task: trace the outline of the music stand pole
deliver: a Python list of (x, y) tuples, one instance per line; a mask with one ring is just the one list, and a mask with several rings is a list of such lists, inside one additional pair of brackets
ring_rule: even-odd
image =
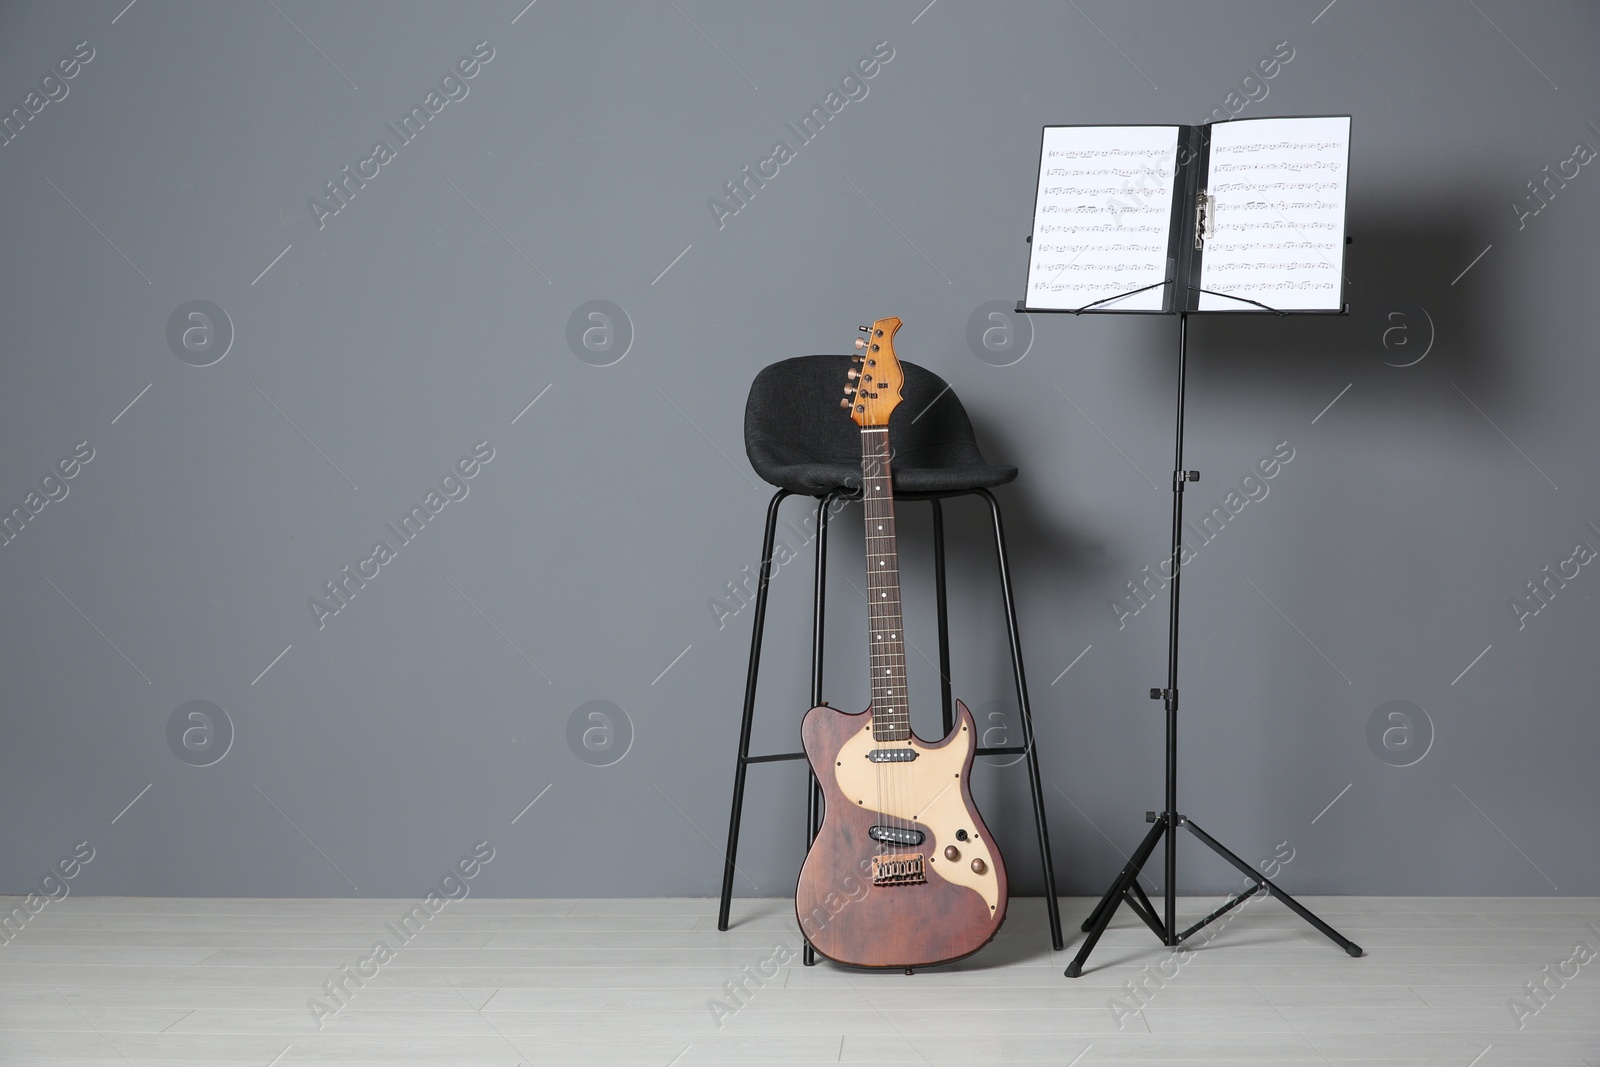
[[(1187, 357), (1187, 311), (1179, 311), (1179, 349), (1174, 463), (1172, 473), (1172, 554), (1169, 561), (1170, 579), (1168, 666), (1166, 688), (1149, 690), (1151, 699), (1163, 700), (1166, 716), (1165, 810), (1145, 813), (1151, 829), (1081, 928), (1089, 935), (1065, 972), (1066, 977), (1077, 978), (1117, 908), (1125, 904), (1169, 947), (1175, 947), (1261, 890), (1276, 898), (1355, 958), (1363, 955), (1363, 951), (1180, 813), (1177, 800), (1178, 657), (1182, 556), (1183, 495), (1186, 483), (1199, 480), (1199, 472), (1184, 469), (1183, 455)], [(1176, 924), (1177, 828), (1182, 826), (1253, 882), (1252, 888), (1234, 895), (1206, 917), (1180, 933)], [(1137, 880), (1158, 842), (1164, 840), (1164, 913), (1159, 916)]]
[[(1152, 699), (1164, 699), (1166, 718), (1165, 812), (1169, 829), (1174, 826), (1177, 815), (1177, 731), (1178, 683), (1177, 678), (1179, 635), (1183, 506), (1183, 491), (1188, 480), (1198, 481), (1199, 472), (1189, 473), (1184, 466), (1183, 450), (1186, 391), (1187, 311), (1180, 313), (1179, 359), (1172, 488), (1173, 498), (1172, 513), (1171, 598), (1169, 604), (1168, 664), (1166, 688), (1162, 693), (1151, 692)], [(1165, 942), (1172, 945), (1171, 934), (1176, 928), (1176, 890), (1174, 874), (1176, 867), (1176, 834), (1170, 832), (1165, 835), (1164, 926), (1169, 935)]]

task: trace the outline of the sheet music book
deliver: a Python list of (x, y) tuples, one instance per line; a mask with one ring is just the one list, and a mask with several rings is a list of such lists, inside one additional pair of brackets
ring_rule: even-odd
[(1342, 309), (1350, 116), (1242, 119), (1200, 126), (1050, 126), (1044, 127), (1025, 302), (1017, 310), (1173, 313), (1178, 311), (1337, 312)]

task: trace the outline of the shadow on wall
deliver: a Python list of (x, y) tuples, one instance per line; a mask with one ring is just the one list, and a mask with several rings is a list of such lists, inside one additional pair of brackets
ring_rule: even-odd
[[(1369, 374), (1385, 385), (1385, 403), (1410, 405), (1421, 392), (1433, 397), (1452, 380), (1470, 395), (1493, 395), (1502, 402), (1514, 402), (1512, 377), (1500, 354), (1507, 349), (1490, 313), (1495, 276), (1494, 252), (1474, 264), (1491, 240), (1466, 224), (1467, 211), (1437, 203), (1425, 211), (1409, 204), (1376, 211), (1352, 210), (1345, 263), (1347, 315), (1207, 314), (1191, 324), (1192, 389), (1279, 400), (1286, 391), (1297, 401), (1336, 378), (1363, 380)], [(1132, 317), (1143, 371), (1152, 387), (1171, 392), (1178, 330), (1170, 316)], [(1455, 415), (1466, 422), (1480, 418), (1466, 405), (1451, 405)]]

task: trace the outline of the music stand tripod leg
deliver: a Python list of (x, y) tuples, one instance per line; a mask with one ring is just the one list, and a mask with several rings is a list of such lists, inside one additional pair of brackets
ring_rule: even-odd
[(1124, 897), (1128, 907), (1137, 914), (1164, 944), (1170, 940), (1162, 922), (1157, 916), (1156, 909), (1140, 885), (1136, 876), (1129, 885)]
[[(1107, 891), (1093, 910), (1082, 922), (1080, 929), (1085, 932), (1091, 930), (1098, 921), (1105, 910), (1116, 905), (1121, 896), (1116, 891), (1116, 881), (1111, 888)], [(1137, 884), (1137, 876), (1127, 888), (1135, 893), (1152, 916), (1156, 914), (1154, 906), (1144, 894), (1142, 888)], [(1157, 821), (1154, 813), (1150, 813), (1152, 822)]]
[(1346, 938), (1297, 901), (1188, 819), (1184, 818), (1182, 824), (1202, 842), (1237, 869), (1284, 903), (1296, 914), (1318, 930), (1353, 957), (1361, 957), (1364, 953), (1360, 946)]
[(1118, 878), (1106, 892), (1092, 911), (1083, 921), (1080, 928), (1083, 932), (1088, 932), (1096, 925), (1104, 912), (1113, 906), (1119, 895), (1117, 891), (1117, 885), (1123, 872), (1119, 872)]
[(1164, 833), (1169, 829), (1165, 814), (1157, 817), (1146, 837), (1122, 870), (1097, 909), (1094, 923), (1088, 930), (1088, 935), (1076, 956), (1064, 972), (1067, 977), (1074, 978), (1081, 976), (1084, 964), (1108, 925), (1111, 918), (1129, 887), (1137, 877)]

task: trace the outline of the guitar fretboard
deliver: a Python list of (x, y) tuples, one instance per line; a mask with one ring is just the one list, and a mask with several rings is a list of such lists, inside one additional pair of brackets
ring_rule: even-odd
[(885, 427), (866, 427), (861, 430), (863, 490), (868, 578), (870, 659), (872, 680), (873, 730), (876, 741), (903, 740), (911, 736), (907, 698), (904, 644), (888, 433)]

